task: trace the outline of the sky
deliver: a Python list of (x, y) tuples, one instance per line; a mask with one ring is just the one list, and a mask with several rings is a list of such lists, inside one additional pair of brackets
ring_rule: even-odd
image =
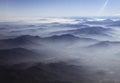
[(0, 17), (3, 18), (7, 18), (12, 17), (10, 18), (21, 17), (52, 17), (73, 16), (120, 16), (120, 0), (0, 0)]

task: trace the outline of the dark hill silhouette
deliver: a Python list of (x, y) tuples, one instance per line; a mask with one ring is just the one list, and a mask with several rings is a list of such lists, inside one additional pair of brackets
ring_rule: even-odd
[[(84, 69), (80, 66), (76, 66), (67, 64), (63, 62), (59, 62), (57, 63), (53, 63), (47, 64), (39, 63), (30, 67), (26, 68), (19, 68), (23, 66), (20, 65), (24, 65), (24, 63), (20, 64), (18, 64), (10, 66), (1, 65), (0, 68), (0, 78), (1, 82), (6, 83), (34, 83), (32, 82), (37, 83), (78, 83), (82, 82), (83, 83), (92, 82), (92, 80), (90, 80), (88, 74), (86, 74), (85, 69)], [(28, 64), (29, 66), (29, 63)]]
[(0, 52), (0, 62), (10, 64), (20, 63), (18, 62), (22, 63), (20, 62), (28, 62), (31, 61), (29, 62), (34, 61), (36, 60), (36, 61), (40, 58), (41, 58), (45, 55), (41, 53), (43, 52), (37, 53), (32, 51), (24, 48), (15, 48), (11, 49), (1, 49)]

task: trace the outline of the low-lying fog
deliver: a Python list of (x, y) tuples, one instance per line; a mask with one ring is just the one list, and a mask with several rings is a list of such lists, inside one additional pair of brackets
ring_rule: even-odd
[[(25, 21), (20, 23), (16, 22), (1, 22), (0, 25), (0, 36), (1, 34), (0, 41), (0, 61), (4, 66), (5, 64), (10, 65), (24, 63), (46, 63), (44, 64), (63, 62), (70, 65), (81, 66), (84, 68), (86, 68), (86, 72), (89, 72), (90, 78), (92, 80), (94, 79), (93, 83), (120, 83), (120, 33), (120, 19), (104, 19), (100, 20), (96, 19), (78, 18), (70, 18), (72, 19), (64, 18), (60, 21), (56, 21), (60, 19), (58, 17), (57, 20), (53, 20), (53, 18), (42, 19), (36, 20), (36, 22), (29, 21)], [(90, 83), (88, 82), (83, 82), (86, 83)]]

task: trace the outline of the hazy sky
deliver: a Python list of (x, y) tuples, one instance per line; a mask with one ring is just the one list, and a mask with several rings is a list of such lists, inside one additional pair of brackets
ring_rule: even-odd
[(20, 16), (24, 17), (29, 16), (27, 17), (31, 16), (32, 17), (41, 16), (45, 17), (46, 16), (48, 17), (55, 16), (59, 17), (64, 16), (99, 16), (97, 15), (102, 16), (102, 15), (105, 16), (109, 16), (120, 15), (120, 0), (0, 0), (0, 17), (6, 17), (4, 18), (11, 17), (22, 17)]

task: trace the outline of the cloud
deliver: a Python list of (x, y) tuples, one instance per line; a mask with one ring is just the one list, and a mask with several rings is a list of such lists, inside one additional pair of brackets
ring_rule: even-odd
[(49, 18), (45, 17), (47, 18), (39, 17), (32, 17), (34, 18), (30, 17), (32, 18), (26, 17), (18, 17), (16, 18), (9, 18), (3, 19), (1, 18), (0, 22), (20, 22), (29, 24), (33, 24), (44, 23), (60, 23), (64, 24), (65, 23), (74, 24), (79, 23), (73, 19), (65, 18)]

